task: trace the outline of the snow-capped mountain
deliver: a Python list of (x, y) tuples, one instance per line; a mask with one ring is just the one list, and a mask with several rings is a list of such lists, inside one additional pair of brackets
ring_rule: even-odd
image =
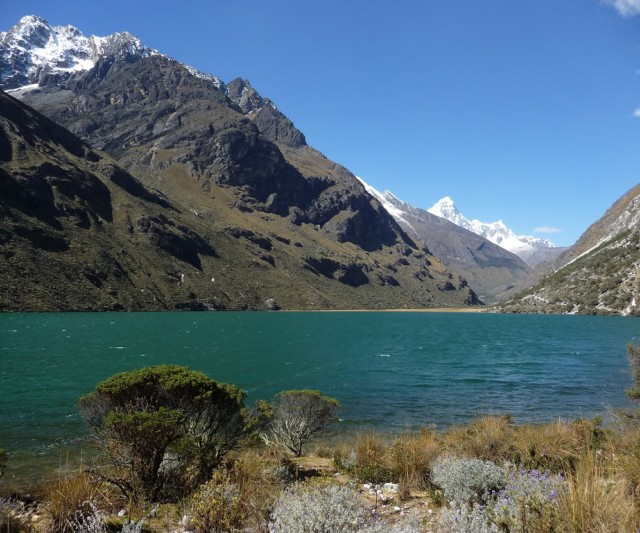
[(446, 219), (485, 238), (511, 252), (517, 254), (525, 253), (532, 250), (556, 247), (549, 239), (542, 239), (531, 236), (521, 235), (516, 235), (501, 219), (496, 222), (488, 223), (482, 222), (476, 219), (472, 220), (467, 219), (457, 208), (453, 200), (448, 196), (441, 199), (427, 211), (431, 213)]
[[(111, 56), (121, 57), (134, 56), (143, 58), (153, 55), (161, 55), (158, 51), (146, 46), (136, 37), (127, 32), (120, 32), (104, 37), (92, 36), (86, 37), (76, 28), (70, 25), (64, 26), (52, 26), (45, 20), (39, 17), (30, 15), (24, 17), (12, 28), (7, 32), (0, 32), (0, 90), (10, 90), (28, 86), (35, 88), (47, 77), (54, 76), (66, 78), (76, 72), (91, 70), (100, 58)], [(219, 79), (187, 66), (193, 74), (209, 80), (219, 89), (225, 86)]]
[(523, 259), (481, 236), (446, 219), (414, 206), (398, 198), (389, 191), (380, 192), (370, 185), (358, 178), (369, 194), (376, 198), (406, 232), (409, 237), (425, 244), (429, 250), (448, 267), (462, 275), (484, 303), (493, 303), (512, 296), (518, 289), (524, 287), (528, 281), (532, 270)]

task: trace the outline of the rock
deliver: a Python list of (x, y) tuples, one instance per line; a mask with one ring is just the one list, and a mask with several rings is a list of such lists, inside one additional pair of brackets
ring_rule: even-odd
[(398, 484), (392, 483), (385, 483), (383, 486), (383, 490), (387, 491), (388, 492), (396, 493), (398, 492), (399, 488)]
[(265, 305), (268, 310), (271, 311), (275, 311), (280, 310), (280, 308), (276, 302), (275, 299), (271, 298), (265, 301)]

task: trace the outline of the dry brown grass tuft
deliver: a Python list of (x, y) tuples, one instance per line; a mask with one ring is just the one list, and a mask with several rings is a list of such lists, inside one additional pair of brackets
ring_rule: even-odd
[(237, 487), (240, 497), (244, 503), (245, 513), (245, 526), (250, 526), (257, 531), (263, 527), (274, 504), (282, 489), (282, 484), (277, 472), (279, 463), (271, 460), (267, 460), (249, 451), (240, 455), (233, 464), (229, 472), (229, 480)]
[(78, 514), (91, 513), (91, 503), (98, 508), (112, 507), (113, 491), (102, 482), (94, 480), (87, 473), (80, 473), (62, 474), (44, 484), (43, 488), (44, 498), (44, 508), (47, 518), (46, 533), (73, 533), (71, 522)]
[(425, 429), (416, 434), (406, 434), (401, 436), (392, 443), (387, 453), (388, 464), (400, 486), (400, 495), (407, 498), (413, 490), (427, 490), (430, 486), (430, 466), (432, 462), (442, 451), (442, 446), (440, 440), (435, 433)]
[(355, 437), (353, 445), (353, 449), (355, 453), (356, 462), (352, 471), (358, 480), (375, 484), (393, 481), (393, 474), (387, 462), (387, 453), (388, 445), (385, 439), (381, 435), (371, 431), (371, 432), (358, 433)]
[(571, 472), (582, 458), (599, 447), (604, 436), (596, 423), (581, 420), (569, 423), (559, 421), (543, 425), (527, 425), (518, 427), (513, 436), (514, 455), (512, 457), (513, 461), (528, 468), (547, 469), (556, 472)]
[(492, 461), (498, 463), (512, 458), (514, 453), (513, 442), (513, 436), (516, 430), (509, 415), (503, 416), (488, 416), (480, 418), (468, 425), (454, 427), (444, 435), (444, 448), (450, 453), (465, 457)]
[(626, 481), (615, 475), (615, 472), (607, 471), (598, 461), (597, 454), (593, 453), (583, 456), (575, 466), (575, 473), (571, 473), (567, 478), (567, 490), (561, 495), (560, 504), (560, 512), (564, 519), (561, 530), (570, 533), (608, 533), (612, 532), (625, 533), (637, 532), (640, 525), (640, 518), (637, 505)]

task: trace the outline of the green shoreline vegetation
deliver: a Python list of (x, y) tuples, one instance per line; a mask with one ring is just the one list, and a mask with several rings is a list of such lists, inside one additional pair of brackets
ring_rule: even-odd
[[(640, 411), (617, 412), (605, 427), (599, 419), (541, 424), (516, 424), (509, 415), (481, 417), (470, 423), (439, 432), (426, 429), (394, 436), (366, 431), (331, 439), (326, 436), (339, 404), (316, 390), (283, 391), (271, 402), (245, 406), (245, 394), (233, 385), (222, 384), (184, 367), (161, 365), (113, 375), (80, 399), (79, 408), (92, 430), (98, 452), (93, 460), (69, 464), (34, 487), (17, 487), (1, 476), (12, 457), (0, 450), (0, 533), (184, 532), (354, 533), (567, 532), (637, 532), (640, 527)], [(640, 398), (640, 346), (627, 346), (634, 382), (627, 395)]]

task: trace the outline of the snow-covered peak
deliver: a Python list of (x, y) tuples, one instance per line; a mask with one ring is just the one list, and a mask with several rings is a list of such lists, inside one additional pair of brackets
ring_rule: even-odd
[(532, 236), (522, 235), (516, 235), (501, 219), (495, 222), (489, 223), (482, 222), (476, 219), (472, 220), (467, 219), (457, 208), (453, 200), (447, 196), (437, 202), (427, 211), (433, 214), (439, 216), (448, 220), (483, 237), (507, 250), (516, 254), (539, 248), (552, 248), (556, 246), (549, 240), (537, 238)]
[(407, 220), (403, 217), (407, 214), (397, 206), (402, 202), (394, 196), (390, 192), (385, 190), (383, 194), (367, 183), (360, 177), (356, 176), (356, 177), (365, 188), (368, 193), (378, 200), (389, 214), (397, 220), (403, 221), (408, 224)]
[(455, 223), (460, 226), (464, 227), (465, 218), (459, 211), (455, 205), (453, 199), (448, 196), (445, 196), (437, 202), (427, 211)]
[(39, 83), (47, 75), (67, 76), (72, 73), (91, 69), (100, 58), (111, 55), (144, 57), (160, 53), (147, 47), (136, 37), (126, 32), (116, 33), (107, 37), (85, 36), (75, 26), (52, 26), (45, 20), (36, 16), (30, 15), (24, 17), (12, 28), (7, 32), (0, 34), (0, 88), (6, 90)]
[[(29, 15), (24, 17), (12, 28), (6, 32), (0, 32), (0, 89), (7, 90), (21, 89), (26, 90), (37, 88), (45, 76), (51, 75), (65, 77), (75, 72), (90, 70), (100, 58), (107, 57), (123, 58), (128, 57), (144, 58), (153, 55), (162, 55), (157, 50), (147, 47), (135, 36), (127, 32), (118, 32), (104, 37), (96, 36), (85, 37), (75, 26), (52, 26), (45, 20), (37, 16)], [(213, 75), (207, 74), (184, 64), (191, 74), (208, 81), (218, 90), (225, 91), (226, 87), (222, 81)]]

